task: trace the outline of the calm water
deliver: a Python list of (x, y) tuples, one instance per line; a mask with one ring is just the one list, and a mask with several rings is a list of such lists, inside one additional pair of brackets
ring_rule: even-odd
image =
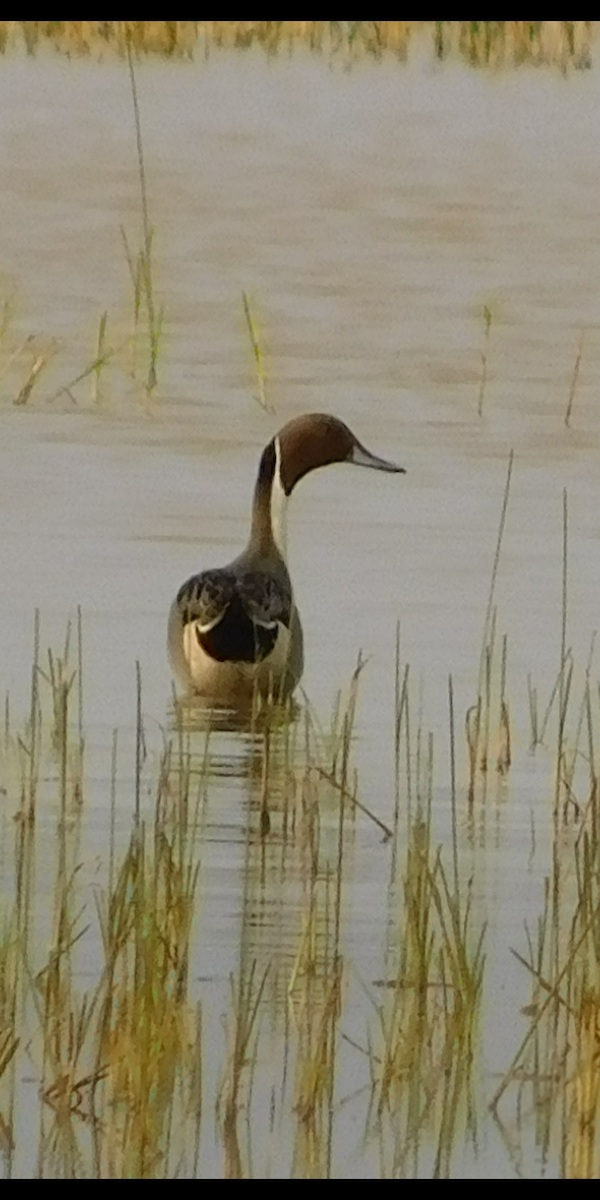
[[(105, 855), (112, 728), (121, 728), (120, 821), (129, 825), (136, 658), (141, 663), (148, 744), (157, 748), (168, 717), (170, 678), (165, 649), (166, 616), (174, 590), (192, 571), (227, 560), (245, 543), (254, 473), (261, 448), (283, 421), (306, 409), (328, 409), (348, 422), (367, 446), (406, 465), (406, 479), (336, 468), (303, 481), (290, 507), (290, 564), (306, 634), (305, 690), (325, 717), (338, 687), (349, 679), (360, 648), (368, 658), (360, 699), (356, 756), (364, 799), (387, 821), (393, 809), (394, 638), (397, 619), (426, 726), (437, 734), (436, 838), (448, 841), (447, 676), (455, 679), (460, 781), (464, 779), (463, 716), (473, 697), (508, 456), (515, 449), (513, 480), (497, 589), (498, 629), (508, 632), (508, 695), (512, 711), (515, 767), (500, 791), (494, 781), (474, 839), (462, 830), (465, 872), (474, 876), (477, 919), (489, 921), (483, 1039), (484, 1096), (508, 1066), (527, 1025), (519, 1015), (529, 984), (508, 948), (524, 946), (522, 924), (541, 910), (554, 767), (550, 753), (528, 754), (527, 674), (547, 698), (557, 672), (560, 649), (563, 487), (569, 495), (569, 644), (581, 667), (596, 625), (600, 575), (600, 443), (597, 408), (600, 367), (600, 84), (594, 72), (566, 80), (534, 71), (490, 76), (429, 64), (365, 66), (348, 74), (310, 59), (267, 63), (249, 56), (187, 66), (140, 66), (138, 76), (159, 291), (167, 311), (157, 393), (142, 405), (124, 371), (107, 370), (102, 405), (89, 406), (89, 380), (78, 391), (79, 407), (43, 399), (93, 360), (99, 316), (107, 309), (109, 338), (125, 339), (130, 325), (129, 283), (118, 226), (139, 237), (139, 191), (128, 79), (125, 66), (7, 61), (0, 72), (0, 240), (3, 295), (17, 293), (12, 336), (57, 339), (59, 353), (23, 410), (4, 379), (0, 411), (1, 688), (10, 689), (13, 712), (23, 711), (29, 682), (34, 607), (42, 610), (43, 644), (57, 644), (78, 604), (83, 608), (91, 854)], [(197, 964), (221, 1053), (228, 974), (237, 964), (250, 750), (239, 736), (222, 740), (222, 777), (210, 796)], [(373, 979), (382, 946), (387, 858), (373, 825), (357, 822), (343, 943), (363, 980)], [(479, 1145), (458, 1146), (454, 1174), (509, 1176), (515, 1169), (494, 1125), (482, 1123)], [(241, 300), (248, 291), (267, 352), (267, 387), (278, 414), (268, 417), (253, 401), (254, 374)], [(359, 1146), (350, 1105), (337, 1139), (336, 1174), (371, 1174), (378, 1171), (377, 1154)], [(258, 956), (292, 949), (294, 898), (278, 902), (272, 945), (263, 923)], [(483, 418), (477, 416), (485, 304), (492, 312)], [(365, 1065), (350, 1057), (342, 1064), (342, 1095), (364, 1083)], [(586, 330), (570, 429), (563, 423), (581, 331)], [(364, 1030), (370, 1014), (359, 991), (349, 1000), (348, 1027)], [(208, 1130), (204, 1169), (219, 1172), (222, 1154)], [(523, 1173), (538, 1170), (533, 1149)]]

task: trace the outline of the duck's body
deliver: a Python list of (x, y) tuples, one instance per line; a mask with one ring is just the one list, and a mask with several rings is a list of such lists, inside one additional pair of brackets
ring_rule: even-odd
[(211, 704), (235, 709), (252, 701), (255, 694), (283, 701), (299, 683), (303, 668), (303, 633), (285, 560), (285, 504), (294, 486), (309, 470), (340, 460), (388, 471), (404, 470), (367, 452), (341, 420), (322, 414), (310, 414), (289, 422), (262, 452), (254, 495), (251, 533), (247, 547), (232, 563), (191, 577), (180, 589), (172, 605), (169, 620), (168, 643), (172, 668), (182, 684)]
[(301, 677), (303, 668), (303, 633), (284, 562), (273, 573), (273, 564), (252, 563), (243, 555), (223, 569), (210, 570), (191, 578), (180, 590), (171, 608), (169, 623), (169, 647), (172, 666), (179, 679), (196, 693), (223, 707), (237, 707), (252, 700), (255, 690), (264, 696), (283, 699), (291, 693)]

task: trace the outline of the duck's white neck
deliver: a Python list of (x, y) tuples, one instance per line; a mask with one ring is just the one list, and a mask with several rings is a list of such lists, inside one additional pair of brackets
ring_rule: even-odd
[(275, 449), (276, 461), (271, 488), (270, 506), (273, 537), (282, 558), (287, 564), (287, 516), (288, 498), (283, 487), (280, 468), (281, 460), (281, 449), (278, 436), (275, 440)]

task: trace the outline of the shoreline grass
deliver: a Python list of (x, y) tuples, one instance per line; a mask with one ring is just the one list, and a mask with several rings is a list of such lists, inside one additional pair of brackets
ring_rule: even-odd
[(474, 66), (517, 66), (524, 63), (579, 69), (591, 66), (595, 22), (570, 21), (512, 22), (420, 22), (381, 21), (331, 22), (319, 21), (201, 22), (84, 22), (68, 22), (0, 22), (0, 54), (23, 49), (30, 57), (46, 46), (63, 55), (101, 58), (108, 54), (126, 58), (129, 44), (138, 57), (154, 55), (178, 59), (205, 58), (217, 50), (259, 48), (269, 56), (302, 50), (351, 63), (366, 58), (377, 61), (387, 56), (405, 62), (416, 43), (428, 43), (431, 55), (439, 61), (455, 56)]

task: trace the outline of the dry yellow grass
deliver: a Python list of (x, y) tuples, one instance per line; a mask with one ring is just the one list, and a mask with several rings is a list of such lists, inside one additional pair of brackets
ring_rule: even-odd
[[(267, 1013), (280, 1028), (269, 1079), (290, 1077), (289, 1089), (269, 1083), (273, 1126), (286, 1128), (288, 1169), (299, 1178), (333, 1176), (342, 1036), (355, 1045), (368, 1045), (368, 1030), (341, 1028), (352, 965), (345, 951), (347, 860), (353, 858), (357, 823), (379, 819), (359, 800), (351, 758), (362, 658), (345, 697), (338, 695), (330, 722), (320, 725), (308, 708), (261, 726), (252, 776), (239, 936), (239, 969), (232, 975), (231, 1006), (224, 1005), (225, 1037), (214, 1091), (204, 1084), (203, 993), (189, 967), (199, 915), (204, 812), (213, 786), (210, 735), (179, 720), (157, 765), (153, 788), (144, 750), (141, 691), (138, 698), (136, 768), (129, 829), (115, 837), (116, 748), (113, 744), (109, 844), (98, 858), (91, 889), (85, 853), (88, 794), (84, 748), (81, 623), (79, 619), (75, 665), (70, 630), (59, 653), (41, 656), (39, 625), (36, 621), (31, 707), (24, 731), (13, 730), (8, 709), (0, 749), (12, 835), (1, 844), (5, 864), (0, 911), (0, 1144), (10, 1173), (23, 1168), (44, 1177), (152, 1178), (202, 1174), (203, 1107), (215, 1112), (226, 1177), (253, 1175), (252, 1129), (265, 1105), (264, 1082), (255, 1106), (255, 1079), (271, 1056)], [(414, 1045), (416, 1073), (432, 1055), (425, 1042), (435, 1038), (436, 1123), (442, 1174), (447, 1174), (454, 1138), (461, 1135), (460, 1096), (465, 1075), (465, 1047), (471, 1048), (482, 969), (480, 950), (467, 932), (467, 911), (448, 886), (437, 854), (428, 846), (408, 855), (405, 915), (389, 919), (398, 934), (396, 987), (381, 1009), (374, 1063), (385, 1064), (373, 1068), (371, 1096), (388, 1121), (392, 1095), (410, 1085), (413, 1069), (399, 1058), (399, 1042), (408, 1035)], [(299, 901), (288, 910), (283, 898), (281, 919), (291, 941), (289, 954), (281, 954), (269, 920), (262, 936), (258, 917), (270, 869), (277, 873), (277, 894), (292, 886)], [(431, 1121), (431, 1104), (409, 1110), (389, 1170), (403, 1172), (404, 1151)], [(23, 1070), (35, 1077), (37, 1090), (36, 1135), (27, 1148), (20, 1141)], [(48, 890), (38, 896), (41, 829), (51, 850)], [(433, 955), (423, 944), (423, 921), (439, 929)], [(427, 994), (429, 1017), (414, 1022), (413, 1001)], [(365, 1049), (365, 1134), (369, 1133), (369, 1058)], [(412, 847), (422, 835), (421, 812), (409, 829)], [(444, 1080), (451, 1091), (453, 1122), (447, 1125)], [(391, 861), (390, 836), (381, 839), (382, 863)], [(413, 969), (420, 954), (418, 987), (413, 987)], [(215, 1047), (206, 1057), (214, 1078)], [(82, 990), (81, 962), (86, 963), (86, 991)]]
[(495, 66), (525, 62), (557, 65), (562, 69), (589, 66), (594, 23), (581, 21), (499, 22), (435, 22), (371, 21), (343, 22), (309, 21), (187, 21), (93, 22), (68, 22), (0, 22), (0, 49), (4, 51), (21, 45), (30, 55), (46, 44), (63, 54), (102, 57), (106, 52), (125, 55), (128, 37), (136, 53), (188, 58), (220, 48), (246, 48), (259, 45), (267, 53), (289, 52), (295, 46), (328, 55), (342, 54), (346, 59), (392, 55), (400, 59), (406, 58), (415, 37), (427, 37), (437, 58), (457, 54), (473, 64)]

